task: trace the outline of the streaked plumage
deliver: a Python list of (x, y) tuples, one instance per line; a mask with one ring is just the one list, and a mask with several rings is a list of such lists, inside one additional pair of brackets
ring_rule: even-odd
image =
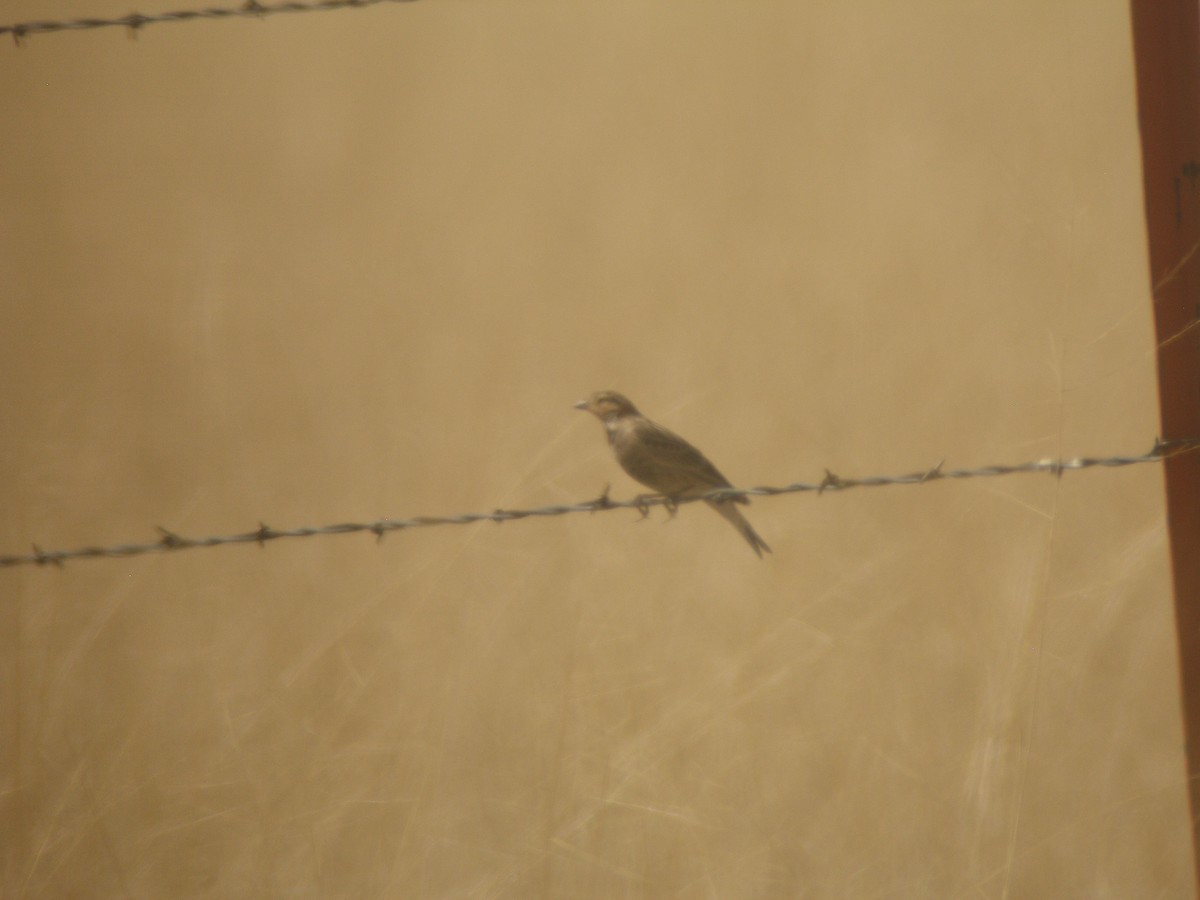
[[(601, 391), (576, 404), (576, 408), (590, 411), (604, 424), (610, 444), (621, 467), (635, 480), (659, 493), (674, 497), (692, 496), (732, 485), (701, 452), (681, 437), (644, 417), (625, 396), (611, 391)], [(733, 525), (759, 556), (770, 549), (734, 504), (749, 504), (748, 498), (742, 497), (731, 500), (704, 501)]]

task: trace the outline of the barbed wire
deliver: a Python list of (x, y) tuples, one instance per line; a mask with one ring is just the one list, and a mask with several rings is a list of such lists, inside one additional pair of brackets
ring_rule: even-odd
[(661, 495), (642, 495), (626, 501), (610, 500), (607, 486), (599, 498), (582, 502), (525, 509), (498, 509), (485, 513), (469, 513), (447, 516), (423, 516), (406, 519), (381, 519), (371, 522), (277, 529), (262, 523), (253, 532), (189, 539), (158, 525), (160, 537), (153, 542), (47, 551), (34, 544), (32, 553), (0, 556), (0, 567), (62, 565), (69, 560), (92, 558), (121, 558), (234, 544), (256, 543), (262, 546), (273, 540), (368, 532), (380, 540), (389, 532), (441, 525), (462, 525), (485, 521), (500, 523), (534, 517), (548, 517), (622, 509), (637, 509), (646, 517), (653, 506), (664, 506), (673, 516), (678, 506), (705, 500), (723, 500), (747, 497), (848, 490), (852, 488), (926, 484), (945, 479), (963, 479), (1043, 472), (1060, 477), (1065, 473), (1096, 467), (1120, 467), (1155, 462), (1200, 448), (1200, 438), (1163, 441), (1157, 438), (1151, 451), (1141, 455), (1038, 460), (1012, 465), (995, 465), (969, 469), (943, 470), (944, 460), (928, 470), (897, 476), (874, 476), (856, 479), (842, 478), (827, 469), (821, 482), (809, 483), (800, 482), (778, 487), (727, 488), (687, 497), (669, 497)]
[(239, 7), (212, 7), (147, 14), (134, 13), (112, 18), (89, 17), (66, 20), (43, 20), (0, 26), (0, 36), (10, 33), (18, 46), (23, 39), (33, 34), (112, 27), (123, 27), (134, 33), (143, 26), (160, 23), (244, 17), (263, 18), (273, 14), (329, 11), (350, 8), (363, 8), (383, 3), (410, 3), (416, 0), (305, 0), (289, 0), (277, 3), (262, 3), (257, 0), (248, 0)]

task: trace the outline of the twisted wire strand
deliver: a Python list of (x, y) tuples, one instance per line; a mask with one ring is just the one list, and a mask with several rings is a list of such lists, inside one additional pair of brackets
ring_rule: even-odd
[(262, 546), (273, 540), (366, 532), (381, 540), (388, 532), (442, 525), (462, 525), (485, 521), (500, 523), (534, 517), (553, 517), (576, 513), (637, 508), (645, 517), (654, 506), (665, 506), (672, 514), (678, 506), (699, 501), (813, 492), (840, 491), (861, 487), (926, 484), (945, 479), (964, 479), (1044, 472), (1060, 477), (1065, 473), (1097, 467), (1122, 467), (1159, 461), (1200, 448), (1200, 438), (1156, 441), (1150, 452), (1140, 455), (1037, 460), (1018, 464), (945, 470), (942, 462), (927, 470), (902, 475), (843, 478), (826, 469), (824, 479), (815, 483), (797, 482), (790, 485), (719, 489), (695, 496), (677, 497), (644, 494), (630, 500), (614, 501), (608, 497), (608, 487), (596, 500), (526, 509), (498, 509), (488, 512), (392, 519), (280, 529), (261, 523), (257, 529), (243, 533), (195, 538), (186, 537), (159, 526), (160, 537), (153, 542), (84, 547), (65, 550), (44, 550), (35, 544), (31, 553), (0, 556), (0, 568), (25, 565), (62, 566), (66, 561), (91, 558), (125, 558), (157, 553), (253, 542)]
[(320, 12), (351, 8), (363, 8), (383, 3), (410, 3), (416, 0), (288, 0), (276, 3), (262, 3), (257, 0), (248, 0), (239, 7), (212, 7), (171, 11), (150, 14), (132, 13), (123, 16), (108, 18), (89, 17), (66, 20), (42, 20), (0, 26), (0, 36), (10, 33), (18, 46), (28, 35), (110, 27), (123, 27), (133, 32), (145, 26), (160, 23), (244, 17), (263, 18), (270, 15), (285, 13)]

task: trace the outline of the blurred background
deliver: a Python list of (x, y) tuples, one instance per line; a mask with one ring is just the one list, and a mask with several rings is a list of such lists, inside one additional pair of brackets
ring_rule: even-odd
[[(915, 3), (509, 3), (426, 0), (357, 10), (39, 35), (0, 47), (0, 256), (5, 314), (0, 333), (0, 554), (157, 539), (156, 525), (187, 536), (535, 506), (640, 492), (615, 465), (597, 421), (570, 408), (589, 391), (613, 388), (701, 447), (737, 486), (850, 477), (1149, 450), (1159, 426), (1127, 3)], [(706, 509), (601, 514), (293, 541), (0, 571), (0, 808), (6, 897), (1189, 897), (1194, 890), (1160, 467), (1146, 466), (757, 499), (747, 515), (775, 552), (763, 561)], [(129, 0), (8, 0), (4, 21), (127, 14)], [(138, 4), (141, 13), (188, 7), (177, 1)]]

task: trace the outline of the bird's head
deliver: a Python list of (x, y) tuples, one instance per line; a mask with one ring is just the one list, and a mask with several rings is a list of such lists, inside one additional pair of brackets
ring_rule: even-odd
[(592, 394), (586, 399), (575, 404), (575, 408), (590, 412), (602, 421), (607, 423), (628, 415), (638, 415), (638, 411), (626, 397), (619, 393), (612, 391), (601, 391)]

